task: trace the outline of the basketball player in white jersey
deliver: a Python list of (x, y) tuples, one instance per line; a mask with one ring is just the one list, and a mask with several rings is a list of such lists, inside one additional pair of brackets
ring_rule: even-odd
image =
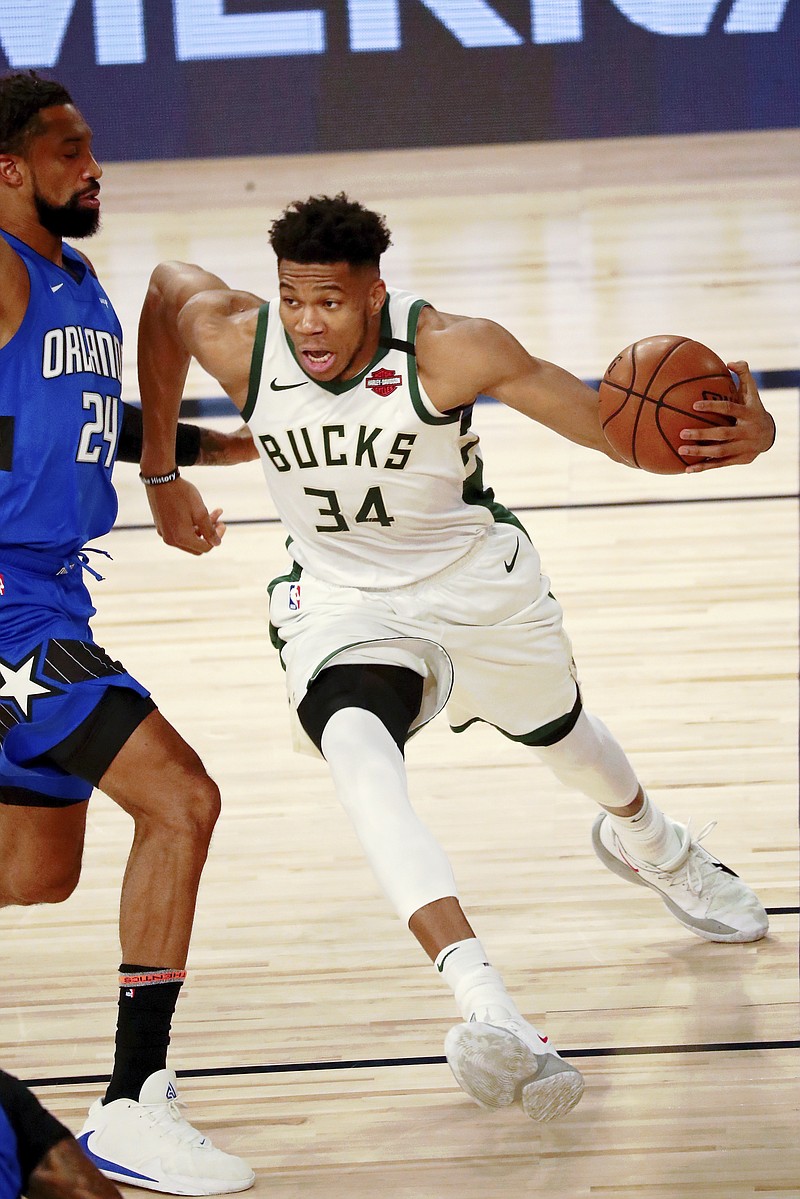
[[(452, 989), (463, 1020), (447, 1034), (445, 1053), (458, 1082), (479, 1104), (492, 1109), (518, 1102), (532, 1119), (547, 1121), (570, 1111), (582, 1095), (583, 1078), (521, 1015), (461, 909), (449, 859), (409, 806), (403, 752), (406, 739), (445, 706), (456, 732), (481, 719), (529, 748), (561, 778), (601, 806), (592, 832), (596, 854), (613, 873), (654, 890), (681, 924), (710, 941), (753, 941), (765, 935), (768, 917), (754, 893), (648, 799), (621, 748), (603, 723), (583, 708), (568, 639), (536, 551), (520, 522), (484, 487), (481, 456), (471, 424), (474, 398), (485, 392), (578, 443), (616, 459), (599, 426), (596, 393), (564, 370), (530, 356), (508, 331), (489, 321), (442, 314), (418, 297), (385, 287), (378, 264), (391, 239), (382, 218), (342, 195), (295, 203), (271, 226), (271, 243), (277, 255), (280, 295), (269, 303), (231, 288), (199, 267), (163, 263), (152, 276), (140, 323), (139, 365), (145, 430), (142, 469), (158, 531), (167, 542), (197, 555), (216, 544), (211, 521), (198, 491), (178, 474), (172, 449), (183, 384), (191, 355), (222, 384), (249, 424), (275, 505), (289, 534), (290, 568), (270, 586), (271, 631), (286, 671), (296, 746), (325, 756), (337, 791), (387, 897)], [(751, 461), (771, 445), (775, 431), (745, 363), (737, 363), (739, 404), (708, 400), (696, 406), (736, 417), (736, 425), (685, 433), (688, 470)]]

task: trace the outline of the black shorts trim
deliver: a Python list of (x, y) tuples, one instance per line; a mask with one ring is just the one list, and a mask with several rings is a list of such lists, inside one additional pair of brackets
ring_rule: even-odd
[(150, 696), (143, 696), (129, 688), (112, 686), (107, 689), (97, 705), (85, 720), (63, 740), (38, 760), (54, 765), (69, 774), (83, 779), (97, 787), (106, 771), (134, 731), (150, 713), (156, 709), (156, 705)]
[(0, 805), (25, 807), (52, 808), (62, 808), (88, 802), (91, 792), (87, 786), (87, 795), (80, 797), (65, 798), (47, 794), (43, 792), (21, 787), (1, 785), (0, 790)]

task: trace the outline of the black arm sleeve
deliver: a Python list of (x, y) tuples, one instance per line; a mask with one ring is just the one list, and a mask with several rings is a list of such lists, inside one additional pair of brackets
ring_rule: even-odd
[[(143, 430), (141, 409), (122, 402), (122, 417), (116, 458), (121, 461), (139, 463), (141, 457)], [(176, 434), (176, 466), (189, 466), (196, 463), (199, 455), (202, 431), (200, 427), (179, 422)]]
[(0, 1069), (0, 1102), (17, 1137), (19, 1163), (22, 1175), (23, 1193), (26, 1189), (30, 1176), (46, 1154), (53, 1146), (72, 1135), (67, 1128), (48, 1112), (22, 1082)]

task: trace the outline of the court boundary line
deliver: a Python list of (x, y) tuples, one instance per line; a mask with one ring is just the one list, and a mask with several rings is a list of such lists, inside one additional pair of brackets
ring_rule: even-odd
[[(445, 1055), (423, 1055), (410, 1057), (360, 1059), (295, 1063), (275, 1063), (176, 1070), (179, 1079), (198, 1079), (351, 1070), (373, 1070), (396, 1067), (446, 1064)], [(800, 1039), (698, 1044), (593, 1047), (559, 1050), (560, 1057), (582, 1059), (674, 1054), (767, 1051), (800, 1048)], [(27, 1087), (48, 1087), (94, 1085), (108, 1083), (111, 1074), (22, 1079)]]
[[(317, 1072), (328, 1070), (357, 1070), (387, 1068), (394, 1066), (435, 1065), (447, 1063), (444, 1055), (424, 1055), (422, 1056), (347, 1060), (322, 1062), (254, 1064), (225, 1067), (212, 1067), (177, 1070), (177, 1077), (186, 1079)], [(694, 1043), (672, 1045), (612, 1046), (558, 1050), (563, 1058), (598, 1058), (675, 1054), (681, 1053), (767, 1051), (791, 1048), (800, 1049), (800, 1039), (779, 1039), (761, 1041)], [(34, 1078), (21, 1080), (29, 1087), (51, 1087), (108, 1084), (111, 1074), (98, 1074)], [(794, 906), (771, 906), (766, 908), (768, 915), (800, 915), (800, 905)]]

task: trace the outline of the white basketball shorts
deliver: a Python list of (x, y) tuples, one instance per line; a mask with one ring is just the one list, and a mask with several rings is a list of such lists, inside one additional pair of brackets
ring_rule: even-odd
[(326, 583), (298, 567), (269, 584), (271, 635), (286, 671), (295, 749), (319, 756), (297, 719), (296, 711), (311, 682), (328, 666), (364, 662), (407, 666), (425, 679), (421, 711), (411, 730), (412, 734), (446, 706), (450, 726), (459, 732), (478, 719), (493, 725), (510, 738), (529, 744), (545, 744), (566, 733), (580, 710), (580, 698), (570, 642), (562, 627), (562, 608), (549, 592), (549, 578), (541, 573), (539, 555), (524, 532), (513, 524), (498, 523), (488, 528), (468, 554), (442, 572), (418, 583), (391, 590), (364, 590)]

